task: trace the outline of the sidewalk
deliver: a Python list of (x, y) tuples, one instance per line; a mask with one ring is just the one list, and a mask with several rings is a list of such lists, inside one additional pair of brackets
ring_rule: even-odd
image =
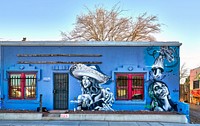
[(158, 122), (177, 123), (182, 123), (187, 124), (188, 122), (188, 121), (185, 115), (177, 114), (80, 114), (56, 113), (49, 113), (46, 115), (41, 114), (43, 113), (0, 113), (0, 120), (18, 120), (37, 121), (50, 121), (48, 120), (55, 121), (77, 121), (75, 120), (84, 121), (105, 121), (116, 122), (114, 121), (123, 122), (146, 122)]
[(176, 123), (172, 123), (154, 122), (125, 122), (107, 121), (18, 121), (20, 120), (14, 121), (4, 121), (0, 120), (0, 126), (200, 126), (200, 124), (190, 124)]
[(190, 121), (191, 123), (200, 124), (200, 105), (190, 104)]

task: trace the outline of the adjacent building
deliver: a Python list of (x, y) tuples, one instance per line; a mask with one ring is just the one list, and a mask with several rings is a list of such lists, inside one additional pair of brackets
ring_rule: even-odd
[(192, 69), (190, 71), (190, 103), (197, 104), (199, 104), (200, 102), (200, 87), (199, 83), (200, 79), (200, 67), (196, 67), (198, 68)]

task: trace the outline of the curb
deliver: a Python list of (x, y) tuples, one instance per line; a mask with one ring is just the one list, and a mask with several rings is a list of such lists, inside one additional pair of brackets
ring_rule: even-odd
[(156, 114), (61, 114), (57, 117), (43, 117), (43, 114), (41, 113), (0, 113), (0, 120), (46, 120), (44, 121), (51, 120), (64, 120), (73, 121), (77, 120), (82, 121), (133, 121), (152, 122), (163, 122), (180, 123), (188, 123), (188, 121), (185, 115), (174, 115)]
[(188, 123), (188, 121), (185, 115), (164, 115), (158, 114), (160, 115), (154, 114), (61, 114), (60, 117), (42, 117), (42, 120), (66, 120), (73, 121), (77, 120), (82, 121), (132, 121), (153, 122), (165, 122), (182, 123)]
[(0, 120), (42, 120), (42, 113), (0, 113)]

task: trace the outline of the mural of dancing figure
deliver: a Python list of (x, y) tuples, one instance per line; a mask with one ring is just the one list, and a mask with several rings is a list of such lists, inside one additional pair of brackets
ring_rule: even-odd
[(152, 99), (151, 106), (151, 110), (154, 111), (177, 111), (177, 105), (175, 104), (174, 103), (171, 99), (169, 90), (167, 86), (164, 82), (160, 81), (154, 81), (154, 82), (150, 84), (149, 89), (149, 95)]
[(111, 93), (109, 88), (104, 89), (104, 88), (101, 87), (101, 84), (105, 84), (109, 79), (110, 78), (99, 71), (101, 70), (97, 70), (97, 67), (95, 66), (87, 66), (83, 64), (75, 64), (70, 67), (70, 71), (71, 75), (77, 79), (81, 81), (82, 94), (78, 96), (78, 105), (77, 110), (114, 110), (111, 108), (113, 101), (114, 103), (114, 98), (113, 93)]

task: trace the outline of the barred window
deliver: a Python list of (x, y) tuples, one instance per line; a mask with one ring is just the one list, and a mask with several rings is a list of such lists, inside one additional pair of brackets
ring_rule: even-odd
[(193, 81), (193, 89), (195, 89), (199, 88), (199, 80), (195, 80), (197, 81)]
[(24, 73), (11, 73), (9, 76), (9, 98), (12, 99), (35, 99), (36, 97), (36, 74)]
[(116, 90), (117, 100), (135, 100), (137, 99), (142, 100), (144, 97), (144, 75), (142, 74), (116, 74), (117, 81), (116, 82), (116, 88), (117, 86)]

